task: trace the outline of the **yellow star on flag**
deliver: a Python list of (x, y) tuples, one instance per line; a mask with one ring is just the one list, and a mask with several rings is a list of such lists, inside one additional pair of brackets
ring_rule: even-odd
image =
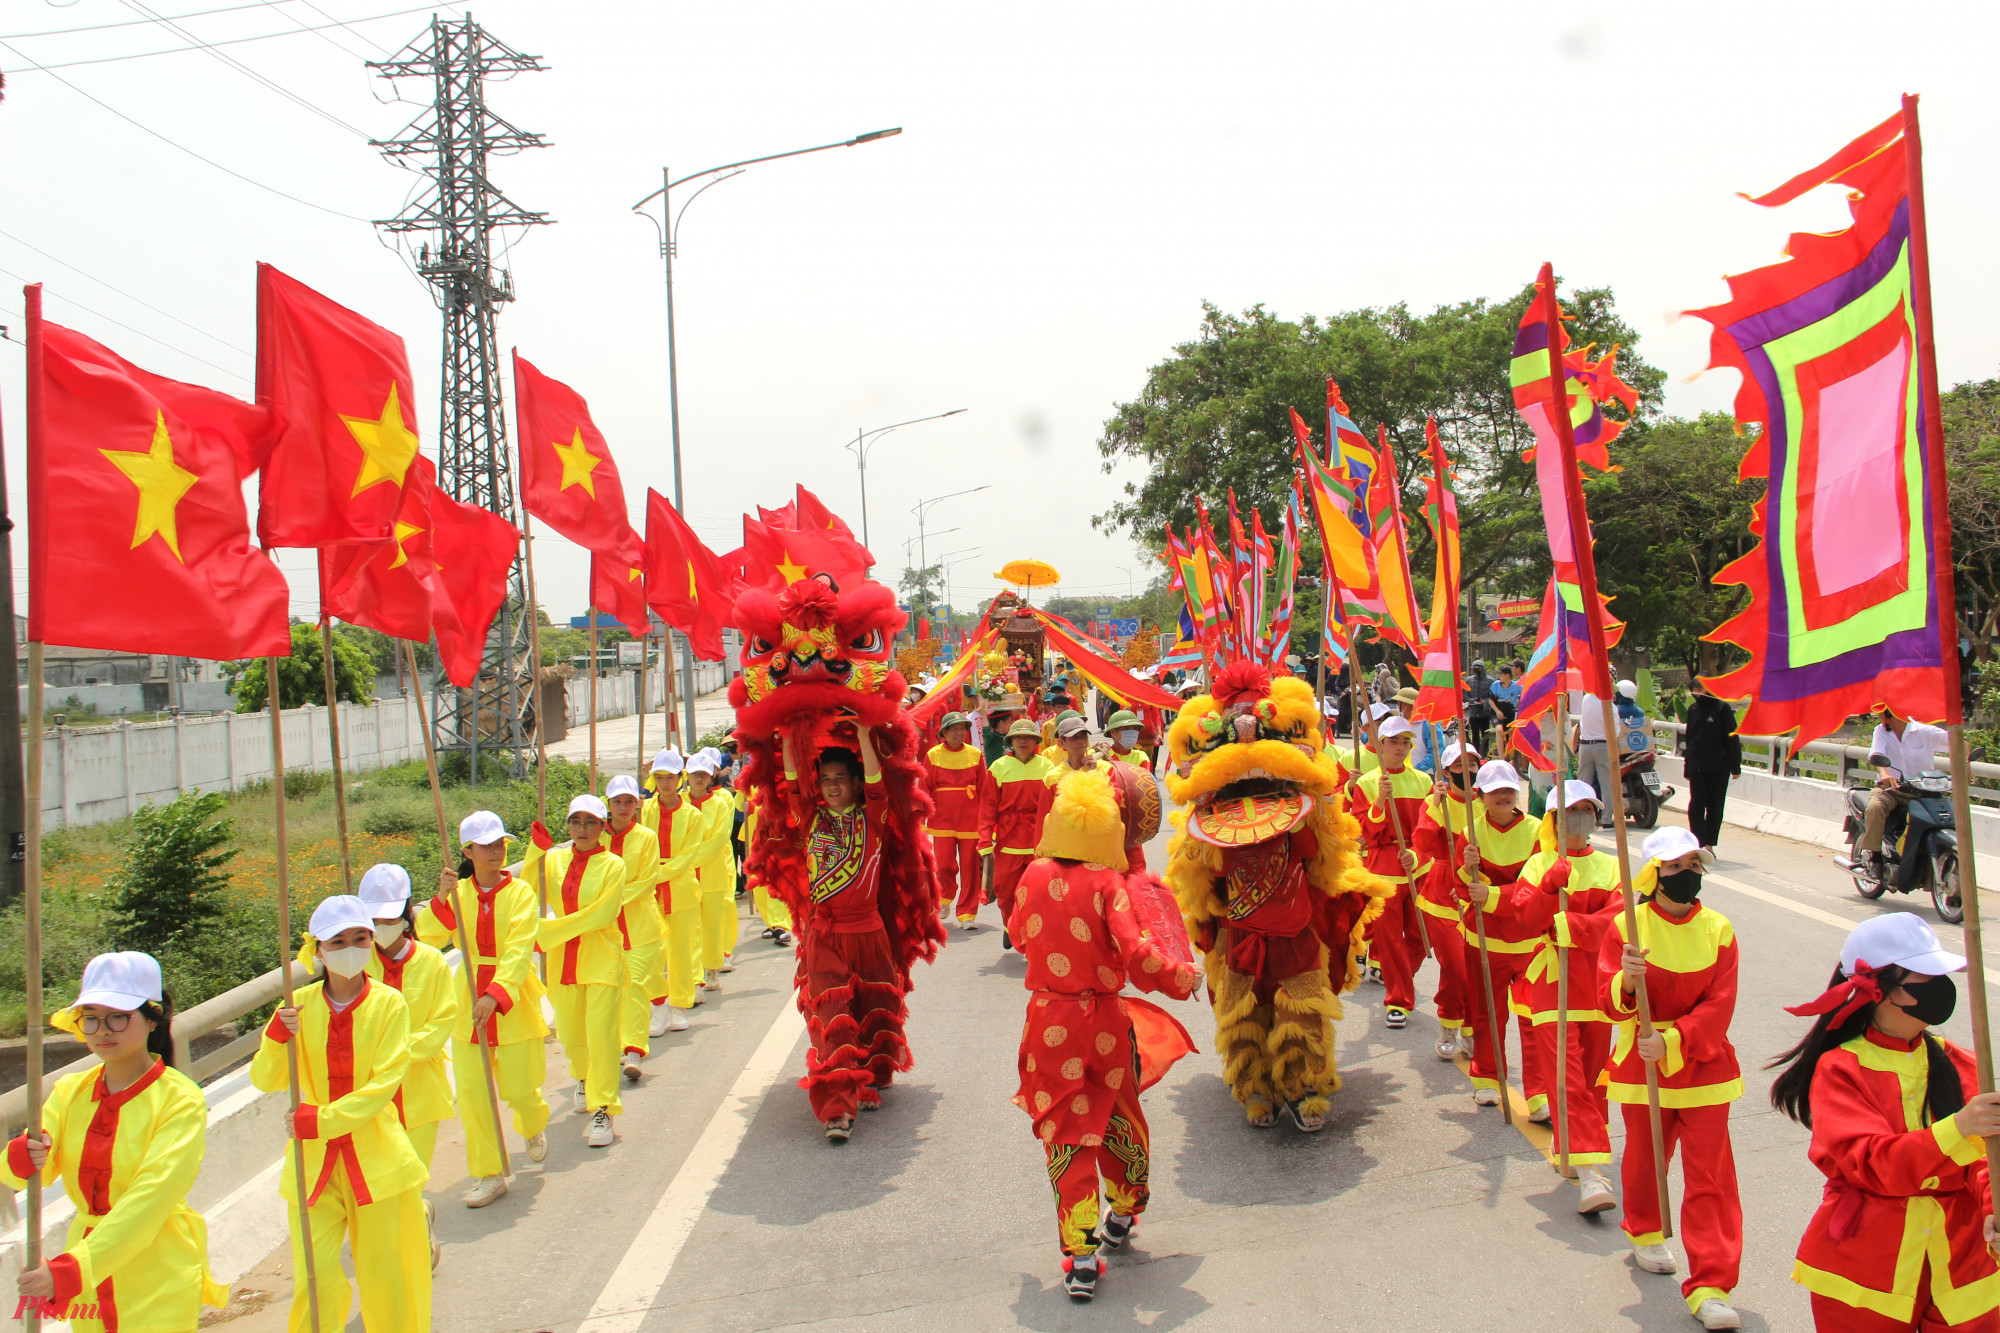
[(381, 416), (375, 420), (341, 416), (364, 457), (351, 495), (358, 495), (367, 488), (385, 482), (393, 482), (399, 489), (418, 452), (418, 437), (406, 427), (400, 405), (398, 387), (392, 382)]
[(580, 485), (594, 501), (595, 495), (592, 473), (604, 460), (590, 452), (582, 438), (580, 428), (576, 428), (570, 446), (551, 442), (550, 447), (555, 450), (562, 463), (562, 475), (559, 491)]
[(176, 506), (199, 479), (198, 475), (179, 466), (174, 460), (173, 447), (162, 412), (156, 409), (156, 428), (149, 451), (100, 450), (138, 489), (137, 513), (131, 546), (134, 550), (156, 533), (183, 564), (178, 545)]
[(695, 569), (691, 559), (687, 561), (689, 591), (688, 596), (690, 603), (699, 605), (699, 595)]
[(807, 576), (807, 567), (792, 562), (788, 549), (784, 549), (777, 568), (785, 577), (788, 585), (803, 581)]
[(640, 582), (643, 577), (643, 572), (641, 568), (637, 567), (630, 567), (628, 571), (628, 582)]
[(407, 553), (403, 545), (405, 540), (423, 531), (420, 527), (399, 521), (395, 522), (394, 539), (397, 549), (397, 556), (387, 568), (392, 569), (403, 566), (407, 561)]

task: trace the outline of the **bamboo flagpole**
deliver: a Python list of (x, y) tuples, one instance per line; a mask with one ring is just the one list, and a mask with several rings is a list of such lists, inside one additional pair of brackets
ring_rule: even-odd
[(587, 641), (590, 664), (588, 691), (589, 719), (588, 725), (589, 749), (588, 774), (591, 793), (597, 790), (598, 749), (597, 745), (598, 685), (598, 610), (593, 604), (587, 607)]
[[(290, 913), (281, 694), (279, 690), (278, 657), (266, 657), (267, 697), (272, 741), (277, 912), (280, 941), (279, 964), (284, 1008), (295, 1009), (292, 981), (293, 944)], [(290, 1148), (305, 1279), (307, 1283), (311, 1328), (320, 1329), (318, 1285), (302, 1147), (293, 1137)], [(294, 1120), (302, 1103), (297, 1042), (289, 1039), (285, 1044), (291, 1112)]]
[[(1565, 947), (1558, 941), (1555, 945), (1557, 969), (1557, 1036), (1558, 1058), (1555, 1072), (1557, 1129), (1560, 1174), (1571, 1176), (1567, 1059), (1569, 1031), (1569, 980)], [(1558, 848), (1565, 861), (1571, 860), (1563, 816), (1565, 812), (1562, 797), (1568, 773), (1565, 755), (1567, 724), (1567, 690), (1562, 688), (1565, 663), (1560, 644), (1561, 622), (1559, 612), (1557, 621), (1556, 774), (1554, 791), (1558, 806)], [(1566, 880), (1559, 894), (1559, 909), (1566, 913), (1570, 902)]]
[[(441, 848), (441, 865), (448, 868), (453, 865), (454, 850), (442, 796), (434, 742), (435, 717), (422, 704), (422, 693), (416, 693), (421, 716), (426, 763)], [(472, 1022), (474, 1041), (479, 1051), (488, 1099), (499, 1150), (503, 1178), (511, 1177), (511, 1162), (501, 1115), (492, 1052), (484, 1025)], [(456, 898), (452, 905), (461, 957), (461, 972), (466, 982), (469, 1003), (476, 1008), (479, 997), (476, 962), (465, 920), (466, 915), (462, 898)], [(417, 680), (418, 668), (412, 642), (403, 640), (411, 681)]]
[[(536, 719), (536, 786), (537, 820), (546, 826), (547, 769), (547, 719), (545, 713), (545, 696), (540, 677), (542, 661), (538, 628), (540, 611), (537, 599), (533, 557), (532, 519), (524, 504), (521, 511), (527, 603), (526, 611), (529, 627), (531, 666), (530, 672), (531, 690)], [(545, 859), (537, 859), (538, 920), (547, 915), (548, 902)], [(546, 983), (546, 957), (538, 947), (535, 955), (539, 976)]]
[(639, 637), (640, 657), (635, 708), (637, 719), (637, 765), (634, 778), (643, 786), (647, 775), (647, 761), (645, 739), (645, 726), (647, 711), (647, 658), (650, 645), (650, 620), (647, 631)]
[[(1601, 604), (1598, 594), (1591, 537), (1581, 486), (1571, 421), (1565, 368), (1559, 347), (1561, 323), (1552, 264), (1544, 263), (1539, 282), (1548, 330), (1549, 379), (1553, 396), (1547, 411), (1559, 445), (1571, 553), (1583, 602), (1590, 647), (1599, 674), (1603, 677), (1600, 700), (1608, 746), (1616, 747), (1619, 732), (1615, 714)], [(1628, 831), (1621, 784), (1617, 779), (1615, 773), (1606, 783), (1612, 816), (1627, 942), (1639, 948), (1639, 921), (1628, 856)], [(1649, 1120), (1663, 1239), (1674, 1235), (1656, 1063), (1642, 1060), (1646, 1075)], [(1642, 977), (1634, 989), (1638, 1035), (1649, 1040), (1656, 1035), (1647, 988)]]
[[(31, 641), (28, 645), (27, 751), (23, 779), (25, 814), (24, 874), (25, 986), (25, 1052), (26, 1134), (41, 1133), (43, 1106), (43, 992), (42, 959), (41, 807), (44, 737), (44, 644)], [(25, 1183), (23, 1273), (33, 1272), (42, 1265), (43, 1217), (40, 1171), (30, 1173)], [(33, 1333), (41, 1328), (40, 1306), (32, 1303), (24, 1309), (26, 1329)], [(39, 290), (32, 291), (31, 299), (39, 299)], [(31, 384), (40, 376), (30, 375)]]
[(341, 745), (337, 693), (337, 676), (331, 618), (322, 614), (320, 625), (324, 684), (336, 809), (338, 855), (342, 878), (342, 892), (351, 895), (354, 891), (345, 790), (345, 778)]
[[(1961, 681), (1957, 666), (1957, 614), (1948, 474), (1933, 328), (1917, 95), (1905, 94), (1902, 100), (1903, 131), (1907, 140), (1906, 153), (1912, 304), (1916, 327), (1921, 403), (1931, 493), (1932, 549), (1939, 553), (1935, 583), (1939, 612), (1939, 630), (1958, 855), (1964, 951), (1972, 961), (1966, 976), (1978, 1089), (1985, 1094), (1995, 1090), (1987, 985), (1984, 980), (1982, 926), (1971, 815), (1969, 754), (1964, 729)], [(2000, 1177), (2000, 1141), (1985, 1140), (1989, 1173)]]

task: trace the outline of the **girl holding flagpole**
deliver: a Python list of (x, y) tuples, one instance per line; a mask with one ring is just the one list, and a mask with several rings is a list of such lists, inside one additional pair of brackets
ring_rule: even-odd
[(665, 924), (655, 895), (660, 875), (658, 836), (641, 822), (642, 798), (638, 780), (621, 774), (607, 784), (607, 839), (611, 853), (621, 858), (625, 871), (625, 886), (618, 928), (624, 951), (624, 984), (621, 1003), (622, 1077), (636, 1083), (642, 1075), (641, 1061), (650, 1053), (650, 1038), (665, 1036), (670, 1027), (665, 1002), (668, 994), (663, 963)]
[(382, 862), (362, 875), (356, 896), (367, 905), (374, 921), (375, 951), (368, 964), (368, 974), (403, 996), (410, 1013), (411, 1064), (393, 1101), (415, 1152), (428, 1170), (434, 1154), (440, 1123), (455, 1115), (454, 1097), (446, 1068), (446, 1049), (460, 1009), (460, 996), (441, 951), (415, 938), (411, 880), (402, 866)]
[(653, 794), (641, 807), (640, 821), (655, 833), (660, 863), (655, 897), (664, 920), (664, 948), (667, 994), (666, 1031), (686, 1031), (688, 1010), (704, 1001), (700, 990), (699, 947), (701, 898), (694, 865), (702, 849), (703, 816), (685, 798), (679, 782), (686, 761), (677, 749), (670, 747), (659, 752), (652, 761)]
[(229, 1289), (209, 1276), (205, 1221), (185, 1203), (204, 1157), (207, 1106), (199, 1087), (170, 1065), (172, 1007), (162, 991), (159, 964), (146, 953), (99, 954), (86, 967), (75, 1003), (51, 1019), (54, 1026), (78, 1034), (101, 1063), (97, 1068), (59, 1079), (42, 1107), (41, 1132), (11, 1140), (0, 1175), (10, 1190), (22, 1188), (39, 1171), (45, 1184), (60, 1178), (75, 1210), (64, 1252), (21, 1273), (18, 1297), (82, 1333), (119, 1329), (179, 1333), (196, 1329), (203, 1305), (226, 1306)]
[(701, 816), (700, 847), (694, 862), (699, 885), (701, 965), (704, 991), (719, 991), (721, 974), (734, 970), (730, 961), (738, 934), (738, 915), (735, 900), (736, 879), (732, 848), (735, 814), (733, 798), (716, 785), (721, 756), (718, 750), (706, 747), (687, 761), (688, 799)]

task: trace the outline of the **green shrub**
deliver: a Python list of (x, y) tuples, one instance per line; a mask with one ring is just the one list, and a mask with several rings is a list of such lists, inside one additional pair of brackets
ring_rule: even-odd
[(167, 948), (195, 936), (224, 913), (223, 897), (229, 885), (228, 864), (238, 854), (232, 843), (233, 822), (221, 814), (229, 799), (223, 793), (187, 793), (169, 804), (143, 807), (133, 816), (133, 835), (124, 865), (108, 886), (108, 926), (118, 948), (138, 950), (160, 956)]
[[(76, 994), (84, 966), (94, 956), (115, 949), (106, 925), (103, 899), (52, 884), (44, 888), (42, 934), (43, 1014), (49, 1014), (66, 1005)], [(18, 902), (0, 914), (0, 1037), (19, 1037), (25, 1032), (25, 912)]]
[(426, 835), (434, 838), (436, 826), (435, 810), (427, 794), (420, 800), (399, 793), (392, 797), (384, 794), (372, 801), (360, 815), (359, 825), (365, 832), (379, 836)]

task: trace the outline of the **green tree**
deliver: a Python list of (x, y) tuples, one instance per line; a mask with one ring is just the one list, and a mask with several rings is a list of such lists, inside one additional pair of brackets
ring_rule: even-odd
[[(324, 655), (318, 626), (295, 622), (291, 627), (291, 656), (278, 659), (279, 701), (283, 709), (326, 703)], [(376, 669), (367, 644), (356, 635), (354, 627), (336, 626), (333, 636), (336, 695), (341, 703), (366, 704), (372, 700)], [(223, 664), (240, 714), (264, 710), (267, 699), (266, 660), (261, 658)]]
[(1960, 603), (1959, 613), (1982, 661), (1994, 659), (1993, 639), (2000, 633), (2000, 379), (1963, 383), (1943, 395), (1942, 407), (1950, 488), (1954, 562)]
[(109, 924), (116, 947), (159, 955), (175, 944), (198, 937), (205, 925), (223, 916), (229, 877), (226, 868), (237, 852), (230, 846), (233, 822), (220, 814), (228, 802), (224, 793), (187, 793), (169, 804), (143, 806), (133, 817), (134, 832), (122, 867), (108, 886)]
[[(915, 614), (925, 614), (946, 601), (942, 564), (933, 564), (922, 569), (906, 566), (899, 579), (898, 587), (903, 603), (914, 608)], [(915, 631), (914, 615), (910, 627), (911, 634)]]

